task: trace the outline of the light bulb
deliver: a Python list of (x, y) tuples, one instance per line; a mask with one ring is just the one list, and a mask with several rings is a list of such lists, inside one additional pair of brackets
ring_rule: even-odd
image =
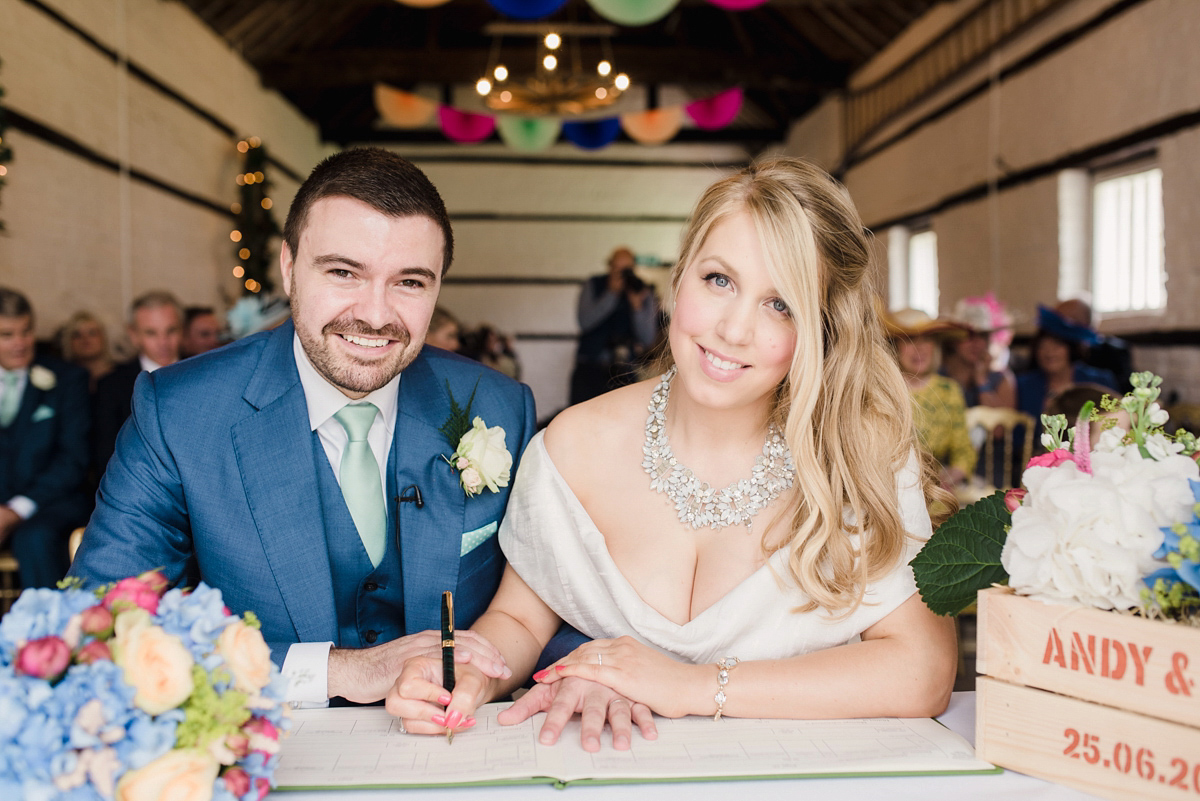
[(482, 96), (486, 96), (491, 91), (492, 85), (490, 81), (486, 78), (480, 78), (476, 83), (475, 88), (478, 94)]
[(603, 87), (598, 87), (595, 91), (595, 95), (597, 99), (604, 100), (607, 96), (607, 90)]
[(233, 268), (232, 273), (234, 277), (239, 278), (244, 277), (244, 268), (240, 265), (238, 265)]
[(611, 63), (606, 60), (601, 60), (597, 66), (597, 71), (599, 75), (606, 76), (610, 74), (612, 69)]
[(554, 71), (557, 65), (557, 59), (553, 54), (549, 54), (544, 57), (542, 64), (547, 71)]
[(561, 35), (554, 32), (550, 32), (545, 37), (544, 42), (546, 47), (551, 50), (557, 50), (562, 43)]
[(496, 81), (501, 82), (505, 81), (508, 76), (508, 69), (503, 65), (497, 65), (494, 70), (494, 77)]
[(500, 93), (500, 100), (504, 103), (509, 103), (512, 99), (512, 94), (509, 90), (505, 90)]
[(261, 201), (261, 207), (265, 210), (270, 210), (273, 205), (273, 201), (269, 198), (263, 198)]
[(630, 80), (629, 76), (623, 73), (619, 73), (614, 80), (614, 84), (617, 89), (623, 91), (630, 86)]
[(238, 142), (237, 146), (237, 150), (242, 153), (246, 153), (248, 151), (249, 147), (248, 143), (244, 140)]
[(238, 253), (238, 257), (244, 260), (249, 258), (252, 252), (247, 248), (241, 248)]

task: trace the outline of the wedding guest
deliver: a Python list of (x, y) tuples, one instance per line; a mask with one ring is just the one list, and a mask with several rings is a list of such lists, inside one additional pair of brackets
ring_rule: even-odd
[(709, 187), (691, 215), (670, 284), (669, 369), (656, 378), (621, 388), (562, 412), (528, 447), (499, 537), (510, 563), (494, 601), (473, 629), (498, 645), (514, 674), (510, 680), (487, 677), (471, 666), (459, 666), (453, 694), (443, 690), (439, 659), (411, 659), (388, 696), (387, 707), (410, 731), (433, 734), (470, 724), (477, 705), (509, 693), (532, 669), (538, 652), (563, 619), (594, 639), (535, 677), (538, 683), (499, 718), (512, 724), (546, 709), (540, 742), (553, 743), (573, 714), (582, 713), (582, 747), (597, 751), (606, 718), (616, 748), (629, 748), (633, 721), (647, 738), (656, 732), (651, 714), (800, 718), (928, 716), (942, 712), (949, 699), (957, 665), (953, 623), (932, 613), (916, 593), (909, 561), (932, 531), (926, 501), (945, 494), (920, 470), (908, 393), (872, 301), (870, 250), (861, 221), (842, 188), (822, 171), (798, 159), (776, 158), (757, 163)]
[(1017, 407), (1038, 420), (1040, 437), (1040, 416), (1043, 412), (1047, 398), (1075, 384), (1094, 384), (1110, 388), (1119, 396), (1118, 381), (1111, 371), (1091, 366), (1083, 362), (1084, 344), (1095, 334), (1088, 329), (1073, 323), (1047, 307), (1041, 306), (1039, 310), (1039, 328), (1031, 344), (1031, 368), (1017, 376)]
[(86, 371), (81, 367), (35, 354), (34, 311), (24, 294), (0, 286), (0, 545), (10, 547), (17, 560), (21, 585), (26, 588), (53, 587), (65, 575), (68, 565), (67, 543), (70, 532), (87, 521), (91, 502), (83, 488), (88, 462), (89, 409)]
[(885, 324), (895, 349), (897, 361), (915, 408), (915, 421), (918, 438), (922, 446), (941, 466), (940, 478), (943, 487), (951, 491), (971, 474), (975, 467), (977, 455), (967, 429), (963, 393), (956, 382), (936, 372), (937, 339), (955, 329), (952, 324), (934, 319), (924, 312), (916, 309), (903, 309), (886, 316)]
[[(507, 474), (518, 462), (536, 423), (531, 390), (464, 358), (422, 345), (454, 249), (450, 221), (441, 197), (422, 171), (406, 160), (376, 147), (342, 151), (319, 164), (299, 189), (288, 212), (280, 258), (282, 285), (291, 301), (292, 319), (206, 355), (138, 376), (131, 415), (97, 494), (97, 504), (71, 573), (98, 584), (157, 567), (173, 582), (198, 579), (220, 589), (231, 611), (256, 613), (274, 659), (290, 678), (289, 701), (321, 703), (335, 697), (366, 703), (382, 699), (408, 657), (438, 650), (441, 592), (454, 589), (458, 624), (465, 629), (483, 612), (499, 583), (504, 561), (495, 536), (508, 496)], [(464, 405), (474, 392), (470, 413), (490, 428), (467, 441), (479, 467), (446, 459), (464, 439), (446, 440), (454, 401)], [(463, 633), (457, 651), (494, 677), (508, 674), (496, 650), (479, 636)]]
[(182, 333), (180, 345), (180, 358), (186, 358), (215, 349), (221, 345), (221, 336), (222, 326), (213, 308), (205, 306), (190, 306), (184, 309)]
[(115, 447), (118, 433), (130, 414), (135, 382), (141, 373), (153, 371), (179, 361), (183, 319), (183, 308), (173, 295), (165, 291), (150, 291), (136, 298), (131, 306), (127, 331), (128, 337), (136, 352), (132, 359), (116, 365), (110, 373), (98, 381), (93, 403), (94, 430), (93, 435), (93, 460), (98, 474), (103, 474)]
[(104, 324), (94, 315), (84, 309), (72, 315), (59, 331), (59, 344), (64, 360), (88, 370), (89, 377), (89, 391), (94, 393), (99, 380), (112, 371), (114, 363), (110, 352), (107, 333)]
[(1006, 365), (999, 369), (994, 368), (993, 340), (1012, 331), (1007, 316), (990, 296), (960, 299), (947, 319), (958, 327), (946, 331), (941, 341), (942, 353), (940, 374), (954, 380), (961, 389), (966, 407), (985, 406), (1015, 409), (1016, 401), (1016, 377)]
[(436, 306), (433, 311), (425, 339), (425, 344), (452, 352), (459, 352), (461, 344), (460, 339), (461, 324), (451, 313), (441, 306)]
[(1081, 360), (1093, 368), (1110, 371), (1117, 382), (1118, 393), (1123, 394), (1131, 390), (1130, 376), (1134, 372), (1131, 348), (1126, 341), (1118, 337), (1102, 334), (1096, 330), (1091, 305), (1082, 298), (1073, 298), (1058, 303), (1053, 310), (1067, 323), (1084, 329), (1076, 333), (1082, 345)]

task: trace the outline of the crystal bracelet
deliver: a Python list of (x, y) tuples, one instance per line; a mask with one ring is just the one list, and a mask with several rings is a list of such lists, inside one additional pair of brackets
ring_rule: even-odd
[(714, 697), (717, 707), (713, 720), (717, 721), (721, 719), (724, 709), (724, 705), (727, 699), (725, 688), (729, 680), (729, 672), (739, 664), (740, 660), (734, 656), (727, 656), (720, 659), (716, 664), (718, 668), (718, 688)]

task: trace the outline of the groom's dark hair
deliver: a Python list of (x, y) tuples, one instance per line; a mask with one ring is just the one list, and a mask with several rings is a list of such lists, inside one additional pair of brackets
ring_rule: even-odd
[(408, 160), (380, 148), (366, 147), (350, 149), (329, 157), (316, 166), (300, 188), (292, 201), (284, 227), (283, 238), (294, 260), (297, 256), (300, 236), (312, 204), (325, 197), (344, 196), (364, 202), (385, 215), (396, 217), (423, 216), (429, 218), (441, 228), (444, 238), (442, 275), (448, 270), (453, 258), (453, 236), (449, 217), (440, 194), (423, 172)]

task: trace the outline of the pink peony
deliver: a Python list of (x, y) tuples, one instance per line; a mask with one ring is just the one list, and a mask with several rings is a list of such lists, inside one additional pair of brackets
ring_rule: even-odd
[(99, 640), (93, 640), (78, 650), (75, 657), (75, 661), (80, 664), (90, 664), (97, 661), (112, 661), (112, 656), (111, 651), (107, 643)]
[(136, 607), (140, 607), (151, 614), (156, 612), (159, 601), (159, 594), (147, 583), (137, 578), (126, 578), (118, 582), (105, 596), (102, 602), (104, 606), (110, 610), (120, 611)]
[(269, 756), (279, 752), (279, 732), (271, 722), (263, 718), (253, 717), (242, 727), (242, 731), (249, 737), (249, 747), (254, 751), (259, 751)]
[(1021, 505), (1028, 492), (1025, 488), (1017, 487), (1008, 490), (1005, 494), (1005, 504), (1007, 509), (1011, 512), (1015, 512)]
[(14, 666), (16, 673), (53, 681), (64, 673), (70, 662), (70, 647), (61, 637), (51, 635), (27, 642), (18, 651)]
[(249, 774), (243, 769), (239, 767), (231, 767), (223, 772), (221, 777), (224, 781), (227, 788), (231, 794), (238, 798), (243, 796), (249, 791), (251, 782)]
[(83, 633), (102, 639), (106, 639), (111, 636), (114, 619), (111, 611), (103, 605), (96, 605), (86, 609), (81, 613), (82, 629)]
[(1031, 458), (1027, 465), (1027, 468), (1038, 467), (1054, 467), (1065, 462), (1075, 462), (1075, 456), (1070, 451), (1063, 449), (1058, 449)]
[(250, 740), (248, 736), (241, 732), (236, 732), (228, 735), (225, 739), (225, 746), (239, 759), (245, 757), (250, 751)]
[(136, 578), (142, 582), (154, 592), (161, 596), (169, 588), (169, 582), (159, 569), (144, 572)]

